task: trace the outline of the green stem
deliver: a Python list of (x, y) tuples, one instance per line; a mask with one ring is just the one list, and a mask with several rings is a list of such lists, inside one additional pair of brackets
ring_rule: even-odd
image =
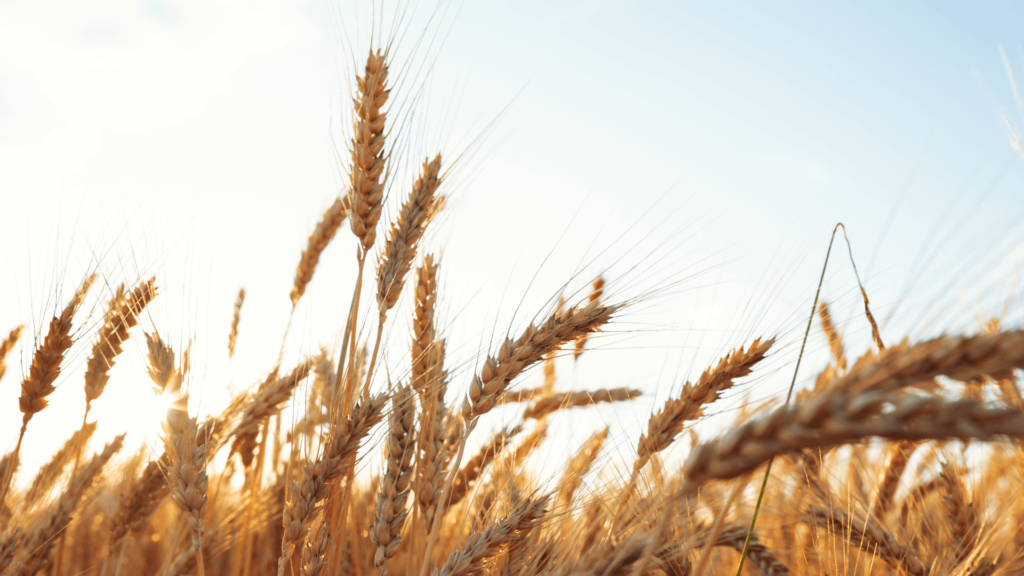
[[(843, 227), (845, 236), (845, 227), (839, 222), (833, 231), (826, 255), (805, 333), (791, 383), (786, 398), (786, 406), (790, 403), (791, 398), (806, 345), (819, 298), (828, 262), (836, 233), (841, 225)], [(748, 550), (771, 470), (774, 459), (774, 456), (768, 461), (750, 526), (747, 532), (736, 575), (740, 576)]]

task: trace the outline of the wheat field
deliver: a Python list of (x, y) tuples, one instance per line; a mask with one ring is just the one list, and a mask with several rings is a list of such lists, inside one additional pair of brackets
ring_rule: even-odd
[[(324, 211), (299, 257), (289, 298), (293, 313), (315, 276), (321, 254), (339, 234), (354, 236), (356, 281), (339, 343), (290, 364), (268, 358), (263, 377), (211, 418), (197, 418), (197, 387), (188, 347), (176, 349), (142, 318), (163, 289), (157, 275), (119, 285), (101, 314), (90, 315), (82, 304), (97, 287), (97, 273), (87, 274), (37, 335), (13, 326), (0, 343), (0, 376), (9, 382), (20, 374), (20, 432), (0, 462), (0, 575), (204, 575), (666, 575), (735, 574), (805, 574), (1005, 575), (1024, 572), (1024, 410), (1019, 369), (1024, 369), (1024, 333), (994, 318), (978, 330), (919, 341), (902, 340), (876, 327), (865, 293), (863, 322), (874, 330), (873, 347), (856, 359), (849, 356), (826, 302), (817, 300), (809, 320), (821, 329), (832, 357), (807, 389), (739, 413), (721, 434), (700, 437), (692, 428), (728, 392), (755, 375), (779, 348), (778, 334), (764, 333), (720, 357), (654, 410), (637, 442), (621, 448), (633, 458), (625, 468), (609, 473), (601, 456), (617, 440), (604, 428), (582, 441), (554, 478), (543, 478), (527, 465), (527, 456), (547, 440), (548, 421), (564, 410), (592, 411), (595, 404), (626, 406), (642, 392), (628, 387), (568, 391), (560, 385), (555, 361), (602, 353), (593, 345), (645, 298), (620, 296), (621, 279), (596, 275), (576, 294), (552, 294), (549, 307), (531, 311), (533, 322), (505, 338), (469, 368), (449, 358), (444, 323), (443, 253), (427, 252), (422, 241), (430, 226), (441, 225), (456, 151), (438, 150), (428, 157), (399, 159), (392, 130), (393, 70), (404, 70), (384, 45), (370, 49), (354, 75), (350, 138), (345, 144), (345, 189)], [(167, 406), (156, 450), (127, 446), (122, 435), (94, 450), (89, 442), (98, 424), (89, 418), (130, 338), (146, 349), (147, 371), (137, 374)], [(24, 437), (46, 433), (31, 421), (45, 409), (70, 356), (87, 356), (81, 427), (36, 471), (20, 466)], [(384, 338), (404, 338), (409, 373), (392, 373), (381, 356)], [(223, 355), (234, 356), (246, 312), (246, 290), (239, 291)], [(489, 435), (479, 424), (489, 413), (521, 408), (521, 419)], [(402, 298), (412, 302), (408, 333), (396, 329)], [(403, 190), (390, 222), (384, 215), (385, 191)], [(418, 167), (410, 182), (392, 182), (399, 161)], [(29, 366), (10, 369), (18, 343), (31, 349)], [(544, 374), (539, 386), (520, 385), (531, 370)]]

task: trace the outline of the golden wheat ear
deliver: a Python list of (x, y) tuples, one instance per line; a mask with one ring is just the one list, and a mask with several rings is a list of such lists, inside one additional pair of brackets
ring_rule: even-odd
[(2, 380), (6, 370), (6, 358), (13, 349), (19, 339), (24, 328), (24, 325), (20, 325), (12, 330), (4, 340), (0, 344), (0, 380)]
[[(229, 358), (233, 358), (235, 351), (238, 335), (238, 331), (240, 319), (240, 313), (245, 299), (246, 293), (245, 289), (241, 288), (236, 299), (229, 337), (228, 346)], [(294, 302), (298, 300), (293, 298)]]
[(163, 469), (170, 487), (172, 500), (185, 516), (192, 532), (192, 549), (196, 557), (197, 571), (200, 576), (205, 576), (205, 567), (202, 552), (202, 543), (205, 531), (204, 519), (207, 503), (207, 491), (208, 487), (206, 434), (200, 434), (200, 428), (196, 418), (190, 418), (187, 413), (188, 395), (182, 397), (168, 413), (164, 425), (164, 445), (166, 460)]
[(371, 541), (376, 547), (374, 566), (381, 569), (387, 560), (394, 556), (402, 542), (401, 533), (407, 515), (406, 504), (409, 495), (413, 471), (412, 467), (415, 450), (414, 439), (415, 406), (412, 387), (399, 385), (392, 397), (392, 410), (388, 420), (388, 434), (385, 441), (385, 466), (380, 478), (380, 483), (376, 501), (374, 523), (369, 532)]
[(386, 113), (382, 109), (391, 91), (387, 89), (388, 67), (385, 56), (379, 50), (368, 55), (363, 75), (357, 77), (358, 93), (354, 103), (355, 120), (354, 131), (350, 146), (351, 159), (349, 200), (351, 208), (349, 218), (353, 232), (360, 242), (362, 259), (374, 244), (376, 237), (376, 226), (381, 214), (384, 184), (381, 178), (385, 171), (386, 155), (384, 150)]
[(130, 335), (130, 329), (138, 324), (139, 316), (145, 308), (157, 295), (154, 277), (141, 283), (130, 292), (126, 293), (123, 283), (116, 291), (109, 304), (108, 310), (98, 334), (88, 361), (85, 376), (85, 391), (86, 407), (83, 422), (87, 418), (93, 401), (97, 400), (103, 392), (109, 380), (109, 372), (118, 357), (123, 351), (123, 345)]
[(753, 367), (763, 359), (774, 343), (774, 339), (763, 340), (757, 339), (745, 350), (740, 348), (721, 359), (717, 365), (704, 371), (696, 384), (686, 383), (679, 398), (669, 399), (661, 410), (653, 414), (649, 420), (647, 432), (642, 435), (637, 446), (637, 460), (634, 464), (633, 473), (635, 477), (649, 460), (651, 456), (667, 448), (681, 431), (685, 422), (700, 418), (703, 414), (703, 407), (720, 398), (722, 392), (732, 387), (737, 379), (747, 376), (752, 372)]

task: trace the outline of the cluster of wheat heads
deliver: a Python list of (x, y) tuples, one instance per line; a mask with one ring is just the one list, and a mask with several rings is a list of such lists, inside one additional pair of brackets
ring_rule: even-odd
[[(590, 293), (556, 307), (494, 347), (465, 379), (446, 366), (446, 342), (438, 318), (440, 257), (422, 251), (420, 240), (443, 202), (446, 171), (441, 154), (425, 160), (387, 231), (377, 234), (394, 149), (388, 145), (389, 58), (387, 50), (371, 52), (358, 78), (346, 191), (326, 210), (302, 253), (290, 298), (293, 308), (301, 299), (323, 251), (347, 220), (358, 243), (358, 280), (339, 349), (322, 351), (291, 367), (271, 365), (260, 383), (233, 399), (226, 410), (203, 421), (189, 414), (188, 350), (174, 351), (155, 330), (145, 334), (153, 392), (173, 398), (156, 451), (119, 459), (123, 436), (93, 452), (86, 447), (97, 426), (88, 416), (141, 313), (159, 293), (154, 279), (115, 290), (91, 347), (84, 383), (86, 407), (81, 428), (37, 472), (19, 468), (21, 446), (33, 415), (43, 410), (74, 341), (74, 324), (95, 276), (88, 277), (35, 341), (21, 386), (22, 425), (14, 448), (0, 460), (0, 574), (66, 576), (82, 574), (470, 575), (475, 574), (653, 575), (732, 574), (742, 553), (748, 574), (1015, 574), (1024, 569), (1024, 455), (1014, 441), (1024, 437), (1024, 407), (1014, 370), (1024, 367), (1024, 332), (999, 329), (881, 347), (851, 362), (825, 305), (818, 312), (834, 359), (792, 403), (741, 416), (725, 434), (702, 443), (690, 428), (690, 453), (681, 466), (668, 466), (665, 452), (726, 391), (754, 372), (776, 343), (772, 337), (754, 340), (725, 355), (653, 412), (639, 441), (619, 451), (633, 455), (622, 475), (595, 476), (610, 439), (606, 428), (585, 439), (553, 480), (540, 482), (522, 466), (526, 455), (546, 440), (547, 420), (561, 410), (628, 401), (640, 393), (628, 388), (556, 392), (555, 356), (583, 354), (589, 339), (628, 308), (629, 302), (609, 301), (605, 279), (595, 278)], [(382, 334), (403, 292), (414, 300), (408, 374), (404, 379), (374, 378)], [(495, 433), (476, 450), (468, 442), (483, 415), (512, 403), (524, 404), (521, 421)], [(748, 479), (777, 457), (757, 526), (747, 536), (756, 496)], [(364, 299), (373, 302), (371, 339), (361, 343), (358, 314)], [(522, 373), (542, 365), (544, 385), (529, 389), (515, 386)], [(371, 254), (376, 256), (374, 293), (362, 295), (364, 265)], [(237, 297), (227, 353), (234, 354), (245, 291)], [(22, 330), (19, 326), (0, 345), (0, 377)], [(356, 476), (357, 463), (376, 459), (374, 478)], [(299, 420), (281, 414), (286, 405), (303, 407)]]

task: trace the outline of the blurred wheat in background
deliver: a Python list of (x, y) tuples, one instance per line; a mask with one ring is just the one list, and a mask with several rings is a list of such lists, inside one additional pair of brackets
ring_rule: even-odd
[[(562, 286), (537, 300), (513, 297), (514, 321), (472, 317), (484, 335), (478, 352), (451, 341), (450, 319), (467, 305), (451, 299), (444, 229), (457, 215), (450, 205), (478, 146), (430, 148), (410, 135), (420, 119), (423, 82), (416, 61), (401, 61), (397, 44), (413, 33), (399, 27), (352, 46), (340, 150), (341, 193), (330, 199), (299, 254), (290, 291), (278, 294), (291, 311), (282, 335), (247, 321), (254, 286), (239, 289), (229, 322), (176, 342), (151, 312), (175, 281), (149, 273), (122, 283), (98, 253), (79, 279), (60, 273), (39, 329), (6, 326), (0, 346), (0, 378), (7, 387), (20, 377), (20, 423), (0, 461), (0, 575), (326, 575), (734, 575), (742, 559), (745, 574), (1009, 575), (1024, 572), (1024, 397), (1024, 330), (1005, 313), (955, 321), (962, 328), (914, 340), (876, 323), (858, 273), (857, 307), (850, 323), (838, 324), (828, 301), (786, 311), (774, 326), (756, 297), (739, 322), (745, 335), (641, 414), (637, 435), (596, 426), (553, 461), (528, 458), (553, 441), (551, 424), (566, 413), (633, 412), (646, 387), (638, 380), (616, 387), (587, 386), (568, 376), (615, 335), (620, 343), (642, 329), (615, 331), (654, 302), (680, 297), (691, 273), (672, 268), (678, 244), (663, 241), (653, 252), (628, 249), (606, 270), (587, 263), (565, 272)], [(354, 282), (331, 294), (345, 310), (335, 334), (304, 335), (303, 305), (329, 245), (347, 241)], [(104, 395), (118, 361), (134, 352), (145, 359), (144, 369), (124, 363), (137, 385), (151, 387), (154, 436), (139, 440), (128, 427), (103, 444), (91, 441), (99, 425), (116, 431), (138, 407)], [(236, 361), (248, 339), (270, 340), (280, 352), (262, 357), (258, 381), (237, 388), (210, 381), (195, 363), (196, 348)], [(84, 409), (74, 420), (76, 429), (53, 454), (32, 454), (31, 438), (49, 433), (36, 416), (51, 410), (56, 385), (83, 389)], [(810, 383), (789, 397), (736, 398), (740, 387), (775, 372), (790, 378), (803, 358), (804, 324), (824, 364), (810, 367)], [(215, 387), (230, 390), (224, 405), (210, 411), (204, 393)], [(847, 267), (855, 251), (836, 247), (830, 267)], [(60, 378), (63, 370), (85, 358), (83, 380)], [(694, 428), (712, 414), (724, 427), (712, 434)], [(489, 255), (522, 275), (511, 253)], [(109, 401), (124, 415), (92, 411)], [(285, 237), (291, 232), (268, 226), (264, 233)], [(843, 330), (857, 330), (858, 344), (846, 340)], [(626, 365), (640, 379), (651, 371)]]

